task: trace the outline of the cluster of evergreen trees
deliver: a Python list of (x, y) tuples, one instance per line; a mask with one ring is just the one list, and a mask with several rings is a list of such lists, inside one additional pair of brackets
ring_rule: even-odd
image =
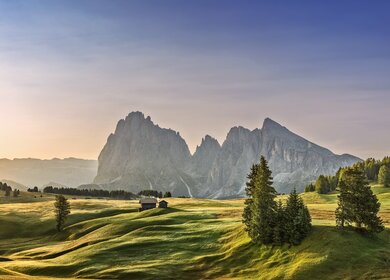
[[(390, 187), (390, 157), (386, 157), (382, 160), (375, 160), (374, 158), (370, 158), (364, 161), (356, 163), (352, 166), (361, 170), (369, 182), (377, 182), (384, 185), (386, 187)], [(305, 192), (312, 192), (316, 191), (317, 193), (324, 194), (335, 191), (338, 186), (340, 177), (349, 167), (345, 167), (338, 170), (334, 176), (328, 176), (320, 175), (317, 179), (315, 183), (311, 183), (305, 187)]]
[(172, 196), (171, 192), (168, 191), (163, 194), (161, 191), (153, 190), (143, 190), (138, 193), (139, 196), (146, 196), (159, 198), (163, 198), (172, 197)]
[(246, 193), (248, 197), (245, 202), (245, 206), (243, 216), (243, 222), (250, 237), (255, 243), (264, 244), (273, 244), (280, 245), (284, 243), (295, 244), (299, 244), (307, 235), (311, 228), (311, 219), (309, 211), (295, 190), (290, 194), (286, 203), (284, 205), (281, 201), (275, 202), (276, 192), (272, 185), (272, 174), (263, 155), (260, 160), (260, 164), (253, 165), (249, 174), (246, 189)]
[(5, 192), (5, 196), (8, 197), (10, 196), (12, 191), (12, 187), (7, 185), (8, 184), (0, 182), (0, 191), (4, 191)]
[(384, 229), (383, 222), (378, 215), (380, 204), (377, 198), (373, 193), (369, 185), (369, 181), (376, 181), (388, 188), (390, 184), (390, 174), (388, 165), (390, 164), (389, 157), (385, 157), (381, 162), (374, 159), (369, 159), (363, 162), (357, 163), (350, 167), (340, 168), (337, 172), (335, 176), (319, 176), (315, 184), (306, 185), (305, 191), (315, 191), (321, 194), (327, 193), (331, 191), (339, 191), (338, 200), (338, 206), (336, 210), (336, 223), (339, 228), (349, 227), (354, 227), (360, 230), (364, 230), (370, 232), (379, 232)]
[(315, 183), (311, 183), (305, 187), (305, 192), (312, 192), (316, 191), (317, 193), (324, 194), (328, 193), (332, 191), (336, 190), (338, 183), (338, 176), (328, 176), (320, 175), (317, 179)]
[(133, 199), (137, 198), (137, 196), (131, 192), (129, 192), (122, 190), (115, 190), (111, 191), (96, 189), (83, 189), (69, 188), (65, 188), (61, 187), (61, 188), (49, 186), (48, 186), (43, 189), (43, 193), (48, 193), (66, 195), (88, 196), (95, 197), (108, 197), (114, 199)]
[(362, 162), (359, 162), (354, 165), (363, 171), (369, 181), (374, 182), (378, 181), (379, 177), (379, 172), (382, 167), (385, 166), (390, 169), (390, 157), (385, 157), (381, 160), (377, 160), (373, 158), (370, 158)]

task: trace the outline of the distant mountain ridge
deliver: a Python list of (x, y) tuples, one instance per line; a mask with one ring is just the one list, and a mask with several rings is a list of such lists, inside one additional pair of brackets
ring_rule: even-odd
[(6, 179), (1, 179), (0, 181), (1, 183), (5, 183), (13, 189), (17, 189), (21, 191), (27, 191), (28, 187), (27, 187), (24, 185), (14, 181)]
[(44, 160), (29, 158), (25, 158), (23, 159), (0, 159), (0, 178), (4, 178), (6, 180), (11, 180), (25, 186), (30, 187), (36, 186), (41, 187), (48, 185), (76, 187), (82, 184), (89, 183), (93, 180), (96, 175), (97, 169), (97, 160), (87, 160), (72, 158), (60, 159), (56, 158), (49, 160)]
[(203, 139), (192, 156), (184, 139), (174, 130), (161, 128), (153, 123), (150, 117), (146, 117), (140, 112), (132, 112), (126, 118), (119, 121), (114, 133), (109, 136), (107, 142), (99, 156), (98, 174), (93, 182), (103, 188), (112, 189), (123, 189), (134, 192), (146, 189), (156, 189), (164, 191), (173, 191), (174, 195), (181, 195), (212, 198), (235, 197), (244, 195), (246, 176), (252, 164), (258, 162), (260, 155), (264, 155), (268, 161), (273, 174), (276, 189), (280, 192), (289, 192), (294, 186), (301, 192), (306, 184), (321, 174), (333, 174), (338, 168), (350, 165), (361, 160), (353, 155), (336, 155), (329, 150), (319, 146), (295, 134), (271, 119), (265, 119), (261, 129), (250, 130), (240, 126), (232, 128), (227, 135), (226, 140), (220, 145), (217, 140), (208, 135)]

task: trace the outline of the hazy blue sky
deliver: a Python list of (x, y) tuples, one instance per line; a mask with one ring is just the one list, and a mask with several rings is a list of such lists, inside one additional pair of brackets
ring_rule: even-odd
[(240, 125), (250, 128), (261, 127), (264, 117), (270, 117), (297, 133), (338, 153), (351, 153), (364, 158), (371, 156), (380, 157), (390, 154), (390, 1), (217, 1), (168, 1), (108, 1), (0, 0), (0, 157), (35, 157), (44, 158), (73, 156), (87, 158), (96, 158), (117, 121), (131, 111), (140, 110), (161, 126), (178, 130), (193, 150), (205, 134), (210, 134), (222, 142), (231, 126)]

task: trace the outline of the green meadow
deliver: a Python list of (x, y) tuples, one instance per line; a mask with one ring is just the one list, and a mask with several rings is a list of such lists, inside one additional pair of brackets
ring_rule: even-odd
[(45, 194), (41, 196), (23, 192), (19, 198), (4, 198), (4, 194), (0, 193), (0, 279), (60, 279), (64, 278), (107, 279), (390, 279), (390, 190), (377, 185), (372, 187), (382, 204), (380, 215), (386, 223), (386, 230), (378, 235), (370, 236), (347, 230), (341, 231), (335, 228), (334, 216), (337, 200), (337, 194), (320, 195), (316, 193), (305, 193), (301, 195), (310, 209), (314, 225), (311, 234), (298, 246), (260, 246), (252, 244), (244, 230), (241, 220), (243, 199), (227, 200), (187, 199), (169, 198), (169, 209), (154, 209), (138, 213), (138, 201), (126, 201), (78, 198), (69, 197), (72, 212), (62, 233), (56, 233), (53, 211), (54, 196)]

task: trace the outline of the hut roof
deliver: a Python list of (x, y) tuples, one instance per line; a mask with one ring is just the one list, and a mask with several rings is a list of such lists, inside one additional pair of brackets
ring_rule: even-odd
[(155, 198), (143, 198), (139, 200), (140, 205), (141, 204), (148, 203), (157, 203), (157, 199)]

